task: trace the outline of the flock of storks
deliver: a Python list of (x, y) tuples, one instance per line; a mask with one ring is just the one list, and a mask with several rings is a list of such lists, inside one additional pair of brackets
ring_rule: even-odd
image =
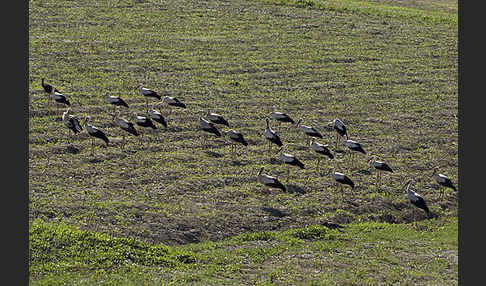
[[(139, 84), (135, 89), (139, 94), (145, 98), (148, 116), (142, 116), (135, 114), (135, 124), (120, 116), (120, 112), (115, 109), (120, 106), (128, 108), (128, 104), (118, 96), (111, 96), (108, 92), (104, 96), (104, 100), (113, 106), (113, 117), (118, 127), (130, 134), (135, 136), (144, 135), (136, 129), (135, 125), (144, 128), (156, 129), (154, 121), (167, 128), (167, 123), (160, 111), (160, 106), (164, 102), (170, 106), (181, 108), (186, 108), (185, 104), (176, 98), (168, 96), (163, 97), (156, 92)], [(41, 84), (45, 92), (58, 104), (63, 104), (68, 106), (67, 110), (62, 114), (62, 120), (66, 127), (75, 134), (80, 133), (84, 126), (91, 139), (91, 154), (93, 154), (94, 142), (95, 138), (102, 139), (108, 147), (109, 139), (103, 131), (89, 123), (91, 117), (87, 116), (82, 125), (75, 116), (70, 114), (70, 103), (67, 97), (54, 87), (44, 82), (43, 77)], [(317, 161), (316, 168), (319, 173), (319, 163), (322, 155), (331, 160), (335, 158), (328, 145), (318, 143), (315, 138), (324, 138), (313, 126), (302, 125), (302, 118), (296, 122), (287, 114), (273, 110), (270, 116), (280, 124), (285, 123), (295, 124), (307, 137), (307, 146), (317, 154)], [(269, 118), (266, 118), (266, 127), (263, 135), (268, 142), (268, 147), (270, 152), (273, 144), (277, 145), (280, 160), (287, 165), (305, 169), (304, 163), (295, 156), (285, 152), (286, 148), (277, 132), (270, 127)], [(367, 154), (361, 144), (348, 138), (346, 125), (340, 120), (336, 118), (325, 126), (336, 131), (336, 149), (341, 137), (345, 138), (344, 145), (349, 148), (352, 160), (355, 152)], [(221, 138), (222, 134), (215, 124), (229, 126), (228, 121), (222, 116), (208, 110), (204, 117), (200, 115), (199, 120), (200, 129)], [(271, 176), (263, 173), (265, 167), (261, 166), (257, 178), (259, 182), (267, 187), (267, 193), (272, 187), (286, 192), (286, 188), (276, 176)], [(409, 188), (415, 180), (409, 179), (405, 185), (409, 200), (415, 206), (424, 210), (429, 217), (429, 209), (423, 197)], [(381, 182), (380, 172), (394, 172), (387, 163), (376, 160), (376, 156), (372, 155), (369, 162), (377, 171), (377, 185)], [(351, 178), (342, 173), (334, 171), (331, 175), (341, 188), (346, 185), (353, 189), (355, 185)], [(445, 175), (438, 173), (438, 168), (434, 168), (433, 176), (439, 185), (457, 191), (451, 180)], [(231, 148), (236, 144), (248, 145), (242, 133), (232, 130), (224, 132), (234, 143)], [(148, 108), (148, 98), (156, 98), (159, 102), (153, 106), (159, 110)], [(122, 149), (125, 145), (125, 132), (123, 138)], [(287, 175), (287, 181), (290, 174), (290, 166)]]

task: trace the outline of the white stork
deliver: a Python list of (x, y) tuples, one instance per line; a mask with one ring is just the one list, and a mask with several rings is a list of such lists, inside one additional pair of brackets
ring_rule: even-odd
[[(46, 79), (42, 78), (41, 80), (41, 84), (45, 92), (50, 95), (52, 91), (53, 87), (49, 84), (45, 84), (44, 80)], [(54, 91), (60, 93), (60, 91), (55, 88), (54, 89)]]
[(286, 190), (285, 186), (280, 182), (276, 176), (271, 176), (264, 174), (263, 175), (264, 167), (265, 166), (262, 166), (259, 171), (257, 177), (258, 181), (267, 187), (267, 192), (270, 193), (270, 188), (276, 188), (280, 189), (285, 192)]
[(286, 123), (295, 124), (294, 120), (287, 114), (282, 112), (276, 111), (275, 110), (275, 106), (273, 106), (273, 110), (270, 115), (273, 118), (277, 121), (279, 122), (279, 128), (281, 123)]
[(143, 87), (142, 84), (140, 84), (134, 89), (137, 90), (140, 94), (140, 95), (144, 96), (146, 100), (146, 107), (148, 111), (148, 99), (149, 97), (158, 99), (159, 101), (161, 98), (161, 96), (156, 92), (150, 89)]
[(341, 191), (342, 193), (342, 185), (347, 185), (351, 187), (351, 189), (354, 189), (355, 185), (353, 181), (347, 176), (344, 174), (340, 172), (333, 172), (332, 175), (333, 179), (338, 183), (339, 183)]
[(134, 136), (139, 136), (140, 134), (136, 129), (133, 123), (125, 119), (126, 118), (119, 117), (120, 112), (118, 112), (117, 117), (118, 117), (116, 122), (119, 127), (124, 131), (122, 136), (123, 136), (122, 148), (124, 148), (126, 140), (125, 139), (125, 132), (127, 132), (133, 135)]
[(89, 115), (85, 120), (83, 125), (84, 125), (86, 129), (89, 136), (91, 136), (91, 155), (93, 155), (94, 151), (94, 139), (96, 138), (100, 139), (104, 141), (106, 145), (106, 147), (108, 147), (109, 141), (108, 137), (106, 135), (103, 131), (96, 127), (88, 123), (91, 121), (91, 117)]
[[(167, 105), (181, 108), (185, 109), (186, 107), (186, 106), (183, 102), (178, 99), (174, 97), (166, 96), (164, 96), (163, 101), (167, 103)], [(168, 111), (171, 112), (171, 109)]]
[(366, 154), (366, 152), (363, 148), (361, 144), (353, 140), (348, 139), (344, 141), (344, 144), (351, 150), (350, 154), (352, 162), (353, 167), (354, 165), (354, 153), (352, 152), (358, 152), (364, 154)]
[[(151, 120), (150, 118), (143, 116), (142, 116), (135, 114), (135, 124), (141, 127), (146, 128), (150, 128), (153, 130), (157, 129), (157, 128)], [(143, 140), (144, 132), (141, 132), (142, 138), (142, 142)]]
[(68, 108), (62, 115), (62, 120), (65, 126), (75, 134), (76, 134), (80, 133), (83, 129), (78, 119), (74, 116), (69, 114), (71, 110), (71, 108)]
[(319, 143), (315, 141), (315, 138), (311, 138), (311, 142), (309, 146), (312, 150), (318, 154), (319, 154), (317, 157), (317, 162), (316, 167), (318, 174), (319, 172), (319, 164), (321, 155), (327, 156), (330, 160), (334, 159), (334, 156), (328, 148), (328, 147), (327, 143), (326, 145)]
[(267, 118), (265, 119), (266, 123), (266, 129), (264, 130), (264, 134), (265, 138), (269, 141), (269, 148), (268, 152), (270, 152), (272, 143), (278, 145), (276, 146), (280, 147), (283, 145), (279, 136), (275, 131), (270, 128), (269, 123), (269, 119)]
[[(232, 129), (229, 130), (225, 132), (224, 132), (230, 139), (231, 140), (234, 142), (242, 144), (244, 146), (248, 146), (248, 144), (246, 140), (244, 138), (243, 134), (239, 132)], [(234, 146), (236, 146), (235, 144), (231, 144), (232, 150)]]
[(323, 138), (319, 131), (317, 131), (314, 127), (310, 126), (302, 125), (301, 123), (303, 120), (301, 117), (297, 122), (295, 126), (299, 128), (300, 130), (304, 132), (305, 135), (307, 135), (307, 140), (306, 145), (309, 145), (310, 139), (310, 138), (314, 137), (315, 138)]
[(111, 96), (109, 92), (108, 92), (104, 95), (103, 95), (105, 102), (109, 103), (109, 104), (113, 105), (113, 119), (116, 115), (116, 106), (123, 106), (127, 108), (129, 108), (128, 104), (120, 97), (118, 96)]
[(162, 114), (158, 111), (154, 109), (150, 110), (149, 109), (149, 114), (151, 119), (159, 123), (166, 128), (167, 128), (167, 123), (165, 119)]
[[(439, 168), (437, 167), (435, 167), (433, 171), (433, 177), (434, 177), (436, 182), (442, 187), (450, 188), (457, 192), (457, 190), (453, 183), (452, 183), (451, 179), (446, 176), (442, 174), (438, 173)], [(445, 192), (441, 192), (442, 195)]]
[(376, 179), (378, 187), (381, 185), (381, 177), (380, 173), (383, 172), (388, 172), (393, 173), (393, 171), (391, 167), (386, 163), (385, 162), (376, 160), (376, 155), (372, 155), (370, 161), (369, 160), (370, 165), (374, 167), (377, 170)]
[[(286, 149), (286, 145), (282, 146), (281, 146), (278, 151), (280, 160), (285, 164), (291, 166), (299, 167), (301, 169), (305, 169), (305, 165), (295, 156), (291, 154), (287, 153), (284, 153), (284, 149)], [(287, 182), (288, 182), (290, 174), (290, 168), (287, 168)]]
[(56, 101), (56, 109), (58, 114), (59, 112), (59, 107), (58, 105), (59, 103), (64, 104), (68, 106), (70, 106), (70, 103), (66, 96), (60, 93), (55, 91), (55, 89), (51, 89), (51, 91), (50, 95), (53, 100)]
[[(61, 93), (60, 91), (55, 88), (51, 85), (49, 84), (45, 84), (44, 80), (46, 79), (42, 78), (41, 81), (41, 85), (46, 93), (50, 96), (52, 92), (53, 88), (55, 92), (60, 93)], [(50, 106), (50, 100), (48, 97), (48, 106)]]
[(222, 134), (221, 133), (212, 123), (205, 119), (201, 117), (199, 117), (199, 123), (201, 130), (205, 131), (205, 132), (213, 134), (217, 137), (221, 137)]
[(224, 125), (229, 127), (229, 124), (227, 120), (221, 115), (214, 113), (212, 113), (209, 109), (206, 114), (206, 118), (210, 120), (211, 122), (215, 124), (219, 124)]
[(345, 125), (340, 119), (337, 118), (330, 122), (329, 122), (328, 126), (333, 128), (336, 132), (336, 149), (338, 146), (338, 142), (340, 138), (339, 136), (343, 137), (344, 135), (348, 140), (347, 129)]
[(410, 201), (413, 205), (425, 211), (428, 217), (430, 216), (430, 211), (423, 197), (418, 194), (410, 189), (411, 184), (415, 182), (413, 181), (415, 180), (411, 179), (404, 185), (407, 187), (407, 194)]

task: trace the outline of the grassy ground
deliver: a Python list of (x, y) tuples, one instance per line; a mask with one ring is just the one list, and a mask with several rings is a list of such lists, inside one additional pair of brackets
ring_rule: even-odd
[(244, 234), (217, 242), (206, 242), (172, 247), (154, 246), (135, 240), (115, 238), (88, 231), (82, 231), (67, 225), (49, 225), (36, 220), (32, 225), (30, 233), (31, 281), (33, 285), (155, 285), (243, 285), (440, 285), (457, 285), (457, 238), (458, 234), (457, 219), (435, 219), (408, 224), (394, 224), (370, 222), (349, 224), (340, 231), (322, 226), (315, 226), (278, 232), (273, 231)]
[[(457, 149), (458, 135), (457, 112), (457, 13), (438, 9), (416, 9), (414, 4), (386, 9), (384, 2), (359, 5), (357, 1), (300, 1), (295, 5), (286, 1), (216, 1), (29, 1), (29, 95), (31, 100), (29, 126), (29, 217), (53, 223), (62, 222), (117, 237), (135, 238), (145, 243), (173, 245), (219, 240), (247, 233), (290, 229), (320, 224), (329, 220), (341, 223), (377, 222), (404, 223), (425, 220), (426, 216), (410, 204), (401, 188), (409, 177), (416, 178), (415, 190), (424, 196), (438, 221), (457, 217), (457, 197), (449, 191), (443, 196), (431, 176), (435, 165), (457, 184)], [(100, 97), (108, 91), (125, 99), (131, 107), (121, 113), (128, 118), (145, 112), (145, 101), (133, 90), (138, 83), (183, 100), (189, 107), (185, 110), (161, 109), (170, 126), (145, 134), (143, 139), (130, 138), (125, 151), (120, 148), (123, 133), (111, 120), (111, 108)], [(289, 146), (288, 150), (306, 163), (306, 170), (292, 170), (290, 178), (286, 183), (287, 168), (278, 159), (275, 148), (269, 153), (263, 137), (264, 123), (273, 106), (320, 130), (336, 156), (335, 160), (321, 162), (321, 175), (315, 170), (315, 155), (310, 153), (299, 130), (271, 122)], [(71, 97), (73, 114), (82, 117), (91, 116), (93, 123), (105, 131), (112, 142), (106, 149), (97, 141), (95, 155), (90, 155), (90, 141), (86, 133), (69, 137), (53, 105), (49, 108), (40, 84), (41, 77)], [(352, 168), (344, 146), (334, 147), (334, 134), (325, 128), (326, 123), (337, 117), (347, 123), (351, 138), (362, 143), (367, 151), (388, 162), (396, 172), (385, 176), (381, 189), (375, 185), (375, 172), (367, 165), (365, 156), (357, 156), (356, 166)], [(243, 132), (251, 145), (236, 156), (231, 155), (227, 138), (217, 139), (198, 130), (198, 116), (206, 109), (225, 115), (233, 128)], [(254, 177), (262, 164), (267, 172), (282, 179), (290, 191), (266, 194)], [(328, 174), (330, 166), (347, 174), (356, 182), (357, 189), (338, 192)], [(431, 274), (443, 273), (441, 263)], [(448, 278), (456, 279), (457, 266)]]

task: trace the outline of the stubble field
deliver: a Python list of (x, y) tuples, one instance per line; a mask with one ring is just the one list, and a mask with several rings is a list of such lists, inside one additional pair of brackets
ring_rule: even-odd
[[(432, 177), (433, 166), (458, 183), (457, 10), (453, 1), (438, 1), (421, 4), (395, 5), (394, 1), (186, 1), (29, 1), (29, 169), (30, 269), (31, 281), (48, 284), (62, 281), (66, 272), (77, 277), (70, 283), (123, 283), (153, 281), (195, 284), (256, 283), (341, 283), (376, 284), (372, 275), (384, 261), (396, 269), (379, 278), (384, 285), (395, 282), (457, 284), (457, 224), (458, 196), (449, 190), (443, 195)], [(85, 238), (100, 232), (104, 240), (135, 239), (150, 251), (162, 244), (175, 253), (173, 264), (112, 262), (73, 262), (55, 245), (45, 248), (33, 248), (38, 240), (57, 241), (59, 224)], [(133, 121), (134, 114), (146, 115), (145, 100), (134, 89), (140, 83), (164, 95), (175, 96), (187, 104), (187, 109), (161, 108), (169, 127), (145, 132), (143, 138), (129, 138), (125, 149), (121, 149), (122, 132), (112, 120), (112, 107), (102, 100), (105, 92), (121, 96), (130, 106), (120, 114)], [(279, 161), (276, 146), (269, 152), (263, 135), (265, 120), (274, 108), (317, 128), (325, 137), (317, 141), (328, 144), (337, 158), (322, 161), (320, 174), (315, 167), (316, 155), (309, 150), (303, 132), (292, 126), (269, 120), (291, 152), (304, 162), (306, 170), (292, 169), (287, 182), (287, 167)], [(93, 124), (105, 131), (111, 141), (107, 149), (97, 140), (94, 156), (90, 154), (91, 141), (85, 131), (73, 137), (59, 120), (65, 106), (57, 111), (40, 84), (42, 78), (70, 97), (72, 113), (82, 119), (90, 115)], [(367, 163), (369, 156), (357, 156), (354, 168), (344, 145), (335, 146), (334, 132), (325, 125), (334, 118), (340, 118), (348, 127), (350, 138), (361, 143), (366, 151), (391, 164), (394, 174), (384, 174), (380, 189), (376, 184), (376, 174)], [(232, 155), (228, 137), (216, 138), (199, 130), (198, 118), (209, 109), (226, 117), (232, 128), (242, 132), (250, 145)], [(430, 218), (410, 204), (402, 187), (409, 178), (415, 178), (414, 190), (425, 197), (434, 217)], [(260, 166), (283, 181), (289, 191), (274, 190), (268, 195), (255, 178)], [(335, 258), (335, 270), (322, 271), (322, 256), (328, 249), (356, 250), (355, 257)], [(329, 174), (331, 167), (352, 177), (357, 187), (339, 192)], [(371, 254), (377, 255), (377, 241), (385, 241), (387, 252), (374, 257), (377, 264), (360, 274), (361, 261)], [(392, 259), (398, 251), (403, 257), (423, 249), (429, 252), (410, 261)], [(280, 259), (287, 265), (301, 265), (302, 270), (288, 270), (272, 274)], [(322, 226), (327, 220), (345, 225), (343, 233)], [(389, 230), (382, 236), (366, 237), (364, 229)], [(424, 275), (413, 276), (412, 264), (427, 265)], [(245, 262), (239, 249), (246, 249), (258, 258)], [(342, 264), (356, 269), (348, 274), (339, 273)], [(122, 268), (127, 270), (121, 282), (113, 275)], [(321, 271), (305, 274), (308, 262)], [(299, 258), (303, 248), (311, 248), (309, 258)], [(426, 259), (442, 257), (444, 252), (449, 254), (435, 264)]]

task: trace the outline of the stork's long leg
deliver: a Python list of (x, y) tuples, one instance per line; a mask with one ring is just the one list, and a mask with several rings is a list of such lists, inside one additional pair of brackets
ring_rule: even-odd
[(91, 155), (95, 154), (94, 153), (94, 140), (92, 137), (91, 142)]

